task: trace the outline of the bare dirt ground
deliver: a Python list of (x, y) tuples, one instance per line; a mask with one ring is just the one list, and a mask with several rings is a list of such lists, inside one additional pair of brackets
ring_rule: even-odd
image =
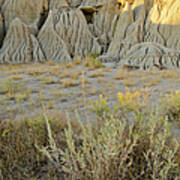
[(54, 114), (67, 111), (70, 113), (76, 110), (80, 112), (83, 119), (85, 115), (91, 114), (89, 110), (91, 107), (91, 101), (98, 99), (100, 94), (101, 94), (108, 98), (108, 102), (113, 104), (116, 101), (118, 92), (125, 92), (126, 88), (139, 90), (143, 89), (149, 92), (150, 98), (149, 104), (154, 104), (158, 102), (161, 96), (172, 91), (180, 90), (179, 70), (173, 71), (150, 71), (148, 72), (135, 70), (123, 69), (120, 67), (115, 67), (114, 64), (108, 63), (105, 64), (101, 67), (86, 66), (77, 62), (77, 63), (56, 64), (52, 63), (24, 65), (0, 65), (0, 119), (2, 120), (11, 119), (12, 120), (35, 117), (43, 113), (43, 105), (50, 113)]

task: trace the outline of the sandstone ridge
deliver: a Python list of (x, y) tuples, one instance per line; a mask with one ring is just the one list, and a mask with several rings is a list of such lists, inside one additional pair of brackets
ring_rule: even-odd
[(74, 57), (83, 57), (88, 53), (93, 53), (100, 54), (100, 58), (104, 61), (111, 61), (119, 63), (120, 65), (133, 66), (143, 70), (154, 69), (170, 69), (179, 68), (180, 64), (180, 0), (174, 0), (170, 1), (166, 0), (78, 0), (39, 0), (38, 2), (35, 0), (2, 0), (0, 3), (1, 10), (0, 15), (0, 63), (14, 63), (43, 62), (50, 60), (57, 62), (73, 61)]

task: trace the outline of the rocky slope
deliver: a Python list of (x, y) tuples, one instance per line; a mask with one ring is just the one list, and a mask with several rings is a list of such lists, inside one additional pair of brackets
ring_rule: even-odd
[(122, 65), (135, 67), (141, 69), (152, 69), (156, 68), (161, 69), (178, 68), (180, 64), (180, 0), (174, 0), (171, 1), (165, 0), (76, 0), (1, 0), (0, 3), (0, 63), (15, 63), (38, 62), (43, 62), (47, 60), (52, 60), (58, 62), (67, 61), (71, 61), (78, 56), (83, 57), (88, 53), (96, 53), (100, 54), (100, 58), (105, 61), (115, 61)]

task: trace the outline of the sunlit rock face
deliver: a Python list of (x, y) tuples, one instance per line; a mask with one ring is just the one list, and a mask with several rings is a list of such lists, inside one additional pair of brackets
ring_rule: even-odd
[[(133, 9), (139, 6), (144, 4), (144, 0), (117, 0), (117, 1), (121, 6), (121, 12), (124, 12), (128, 10), (128, 6), (131, 5), (131, 9)], [(145, 0), (145, 3), (147, 3), (151, 0)]]
[[(173, 10), (171, 11), (172, 15), (172, 22), (167, 23), (169, 16), (162, 18), (164, 15), (163, 14), (168, 7), (173, 7), (174, 3), (179, 5), (179, 1), (168, 3), (163, 3), (148, 1), (144, 1), (143, 4), (134, 8), (135, 4), (126, 2), (127, 10), (122, 13), (121, 14), (117, 24), (116, 31), (113, 39), (109, 47), (106, 55), (101, 57), (105, 60), (111, 59), (110, 60), (119, 62), (120, 64), (124, 64), (128, 65), (137, 66), (141, 69), (152, 69), (158, 66), (161, 68), (163, 67), (170, 68), (174, 67), (175, 68), (179, 67), (180, 55), (180, 23), (177, 21), (180, 16), (180, 11), (175, 11), (175, 15)], [(175, 16), (178, 16), (175, 24), (173, 20)], [(157, 16), (155, 13), (158, 8), (159, 10)], [(156, 53), (157, 48), (158, 46), (158, 52), (162, 53)], [(153, 22), (153, 17), (157, 18)]]
[(0, 0), (0, 63), (42, 62), (49, 60), (58, 62), (73, 61), (74, 57), (78, 56), (85, 57), (87, 53), (93, 53), (100, 54), (100, 58), (104, 61), (111, 61), (124, 65), (135, 66), (141, 69), (168, 68), (179, 68), (180, 40), (180, 1), (178, 0), (87, 0), (49, 0)]
[(150, 12), (150, 20), (154, 23), (158, 24), (175, 25), (180, 25), (180, 1), (178, 0), (155, 0), (152, 8)]

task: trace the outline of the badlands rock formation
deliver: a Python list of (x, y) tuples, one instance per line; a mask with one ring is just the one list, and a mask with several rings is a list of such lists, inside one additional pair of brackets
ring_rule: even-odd
[(98, 53), (103, 61), (110, 61), (117, 62), (122, 65), (134, 66), (140, 69), (152, 69), (156, 68), (161, 69), (178, 68), (180, 65), (180, 1), (178, 0), (97, 0), (6, 0), (0, 0), (0, 63), (17, 63), (40, 62), (51, 60), (56, 62), (71, 61), (77, 56), (83, 57), (88, 53)]

